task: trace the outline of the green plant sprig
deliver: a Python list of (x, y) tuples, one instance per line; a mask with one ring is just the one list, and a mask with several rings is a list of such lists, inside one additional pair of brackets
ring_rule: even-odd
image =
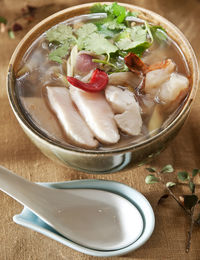
[[(146, 168), (146, 169), (149, 173), (151, 173), (146, 176), (145, 181), (147, 184), (152, 184), (159, 183), (163, 185), (168, 192), (168, 194), (164, 194), (159, 200), (158, 203), (163, 199), (165, 199), (170, 195), (186, 213), (190, 218), (190, 226), (186, 243), (186, 250), (185, 248), (186, 253), (188, 253), (190, 249), (191, 244), (192, 234), (194, 224), (196, 224), (200, 226), (200, 212), (195, 220), (194, 216), (195, 208), (199, 203), (200, 205), (200, 200), (198, 196), (195, 194), (196, 190), (196, 185), (194, 181), (195, 177), (200, 174), (200, 169), (193, 169), (191, 173), (185, 172), (187, 171), (182, 171), (177, 173), (177, 182), (174, 182), (170, 181), (166, 182), (163, 180), (163, 176), (168, 173), (173, 173), (174, 169), (172, 165), (169, 164), (165, 166), (159, 171), (154, 168)], [(189, 189), (191, 193), (192, 194), (179, 196), (179, 198), (175, 195), (171, 188), (177, 185), (178, 184), (183, 184), (183, 183), (188, 185)]]

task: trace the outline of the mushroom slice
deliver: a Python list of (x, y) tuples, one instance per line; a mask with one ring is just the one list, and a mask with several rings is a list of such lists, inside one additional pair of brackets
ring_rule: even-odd
[(114, 120), (114, 115), (112, 110), (106, 100), (104, 95), (100, 92), (96, 93), (90, 93), (79, 89), (72, 86), (70, 86), (70, 93), (73, 101), (76, 105), (79, 111), (89, 127), (97, 139), (103, 143), (108, 144), (112, 144), (117, 143), (120, 138), (116, 124)]
[(134, 108), (135, 107), (132, 107), (128, 110), (127, 110), (121, 114), (119, 114), (115, 115), (115, 119), (119, 128), (125, 133), (131, 135), (136, 136), (140, 134), (141, 133), (142, 121), (142, 119), (139, 110)]
[(85, 148), (92, 148), (90, 149), (97, 147), (98, 143), (94, 138), (94, 137), (92, 133), (85, 122), (79, 114), (73, 104), (69, 93), (69, 90), (63, 87), (48, 87), (47, 85), (46, 89), (49, 102), (51, 108), (56, 115), (59, 121), (63, 128), (63, 129), (71, 143), (78, 146)]
[(171, 60), (169, 59), (164, 62), (164, 63), (152, 65), (149, 68), (149, 72), (146, 73), (145, 82), (145, 93), (152, 95), (150, 96), (155, 96), (160, 85), (166, 81), (169, 80), (171, 74), (175, 69), (175, 63)]

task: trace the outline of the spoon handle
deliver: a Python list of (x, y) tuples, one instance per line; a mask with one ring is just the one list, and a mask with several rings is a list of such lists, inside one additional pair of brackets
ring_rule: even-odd
[[(43, 202), (41, 203), (45, 203), (44, 202), (44, 188), (46, 193), (46, 188), (30, 182), (19, 176), (18, 176), (7, 169), (1, 166), (0, 167), (0, 190), (4, 191), (7, 194), (22, 204), (28, 207), (29, 208), (33, 209), (33, 207), (40, 207), (40, 203), (42, 199)], [(38, 208), (34, 208), (35, 211)], [(44, 207), (46, 205), (45, 204), (42, 206)]]

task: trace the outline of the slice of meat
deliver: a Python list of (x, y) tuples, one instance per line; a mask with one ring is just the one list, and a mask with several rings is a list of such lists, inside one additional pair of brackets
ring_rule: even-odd
[(105, 95), (107, 100), (111, 106), (115, 114), (116, 113), (122, 113), (129, 109), (132, 106), (137, 107), (138, 110), (139, 108), (139, 106), (135, 99), (134, 95), (135, 94), (127, 89), (123, 89), (119, 86), (116, 86), (108, 85), (105, 90)]
[(97, 139), (101, 142), (107, 144), (112, 144), (117, 143), (120, 138), (116, 124), (114, 120), (114, 115), (112, 110), (106, 100), (104, 95), (100, 92), (96, 93), (92, 93), (86, 92), (72, 86), (70, 86), (70, 93), (73, 101), (76, 105), (79, 111), (89, 127)]
[(79, 114), (73, 104), (68, 89), (61, 87), (49, 87), (47, 86), (46, 88), (48, 100), (51, 108), (56, 115), (66, 135), (72, 144), (85, 148), (90, 148), (92, 149), (98, 146), (98, 142), (94, 138), (94, 136), (89, 128), (85, 122)]
[(141, 131), (142, 123), (142, 119), (141, 117), (139, 104), (136, 102), (135, 98), (134, 93), (126, 89), (125, 90), (121, 88), (118, 86), (108, 86), (105, 91), (105, 94), (106, 98), (110, 104), (114, 112), (118, 114), (114, 117), (119, 128), (125, 133), (131, 135), (139, 135)]
[(119, 128), (125, 133), (131, 135), (136, 136), (140, 134), (141, 133), (142, 121), (142, 119), (139, 110), (132, 107), (132, 108), (120, 114), (115, 115), (115, 119)]

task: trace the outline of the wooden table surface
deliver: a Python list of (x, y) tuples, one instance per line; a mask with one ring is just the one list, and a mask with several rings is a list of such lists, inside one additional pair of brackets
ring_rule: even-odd
[[(93, 178), (119, 181), (133, 187), (144, 194), (150, 202), (155, 212), (156, 222), (155, 230), (151, 238), (144, 246), (133, 252), (125, 256), (109, 258), (113, 259), (172, 259), (176, 260), (191, 259), (200, 259), (200, 228), (195, 227), (193, 232), (191, 249), (188, 255), (185, 252), (186, 235), (189, 229), (189, 222), (183, 211), (172, 199), (168, 199), (157, 207), (157, 201), (164, 191), (159, 185), (145, 185), (144, 180), (146, 175), (145, 166), (115, 174), (106, 175), (91, 175), (79, 172), (75, 170), (58, 165), (46, 158), (30, 141), (25, 135), (17, 122), (8, 102), (6, 91), (6, 72), (8, 63), (12, 53), (20, 40), (28, 30), (41, 20), (54, 12), (73, 5), (84, 3), (82, 0), (34, 0), (36, 1), (25, 1), (28, 4), (40, 7), (37, 12), (34, 21), (28, 25), (25, 29), (17, 34), (15, 39), (10, 39), (6, 33), (0, 35), (0, 152), (0, 164), (12, 170), (27, 179), (34, 182), (62, 181)], [(22, 206), (18, 203), (0, 191), (0, 260), (25, 260), (32, 259), (36, 260), (89, 259), (97, 259), (97, 257), (88, 256), (73, 250), (47, 237), (18, 225), (13, 222), (12, 217), (22, 210)], [(200, 167), (200, 91), (198, 93), (190, 115), (186, 123), (176, 138), (161, 155), (150, 164), (155, 167), (161, 167), (166, 164), (171, 163), (177, 171), (182, 170), (189, 170)], [(124, 2), (135, 4), (149, 9), (156, 12), (165, 17), (175, 24), (186, 35), (195, 51), (198, 61), (200, 61), (199, 35), (200, 29), (200, 1), (196, 0), (133, 0)], [(10, 22), (18, 15), (20, 15), (20, 9), (26, 5), (23, 0), (0, 0), (0, 16), (6, 16)], [(185, 191), (179, 190), (180, 193)]]

